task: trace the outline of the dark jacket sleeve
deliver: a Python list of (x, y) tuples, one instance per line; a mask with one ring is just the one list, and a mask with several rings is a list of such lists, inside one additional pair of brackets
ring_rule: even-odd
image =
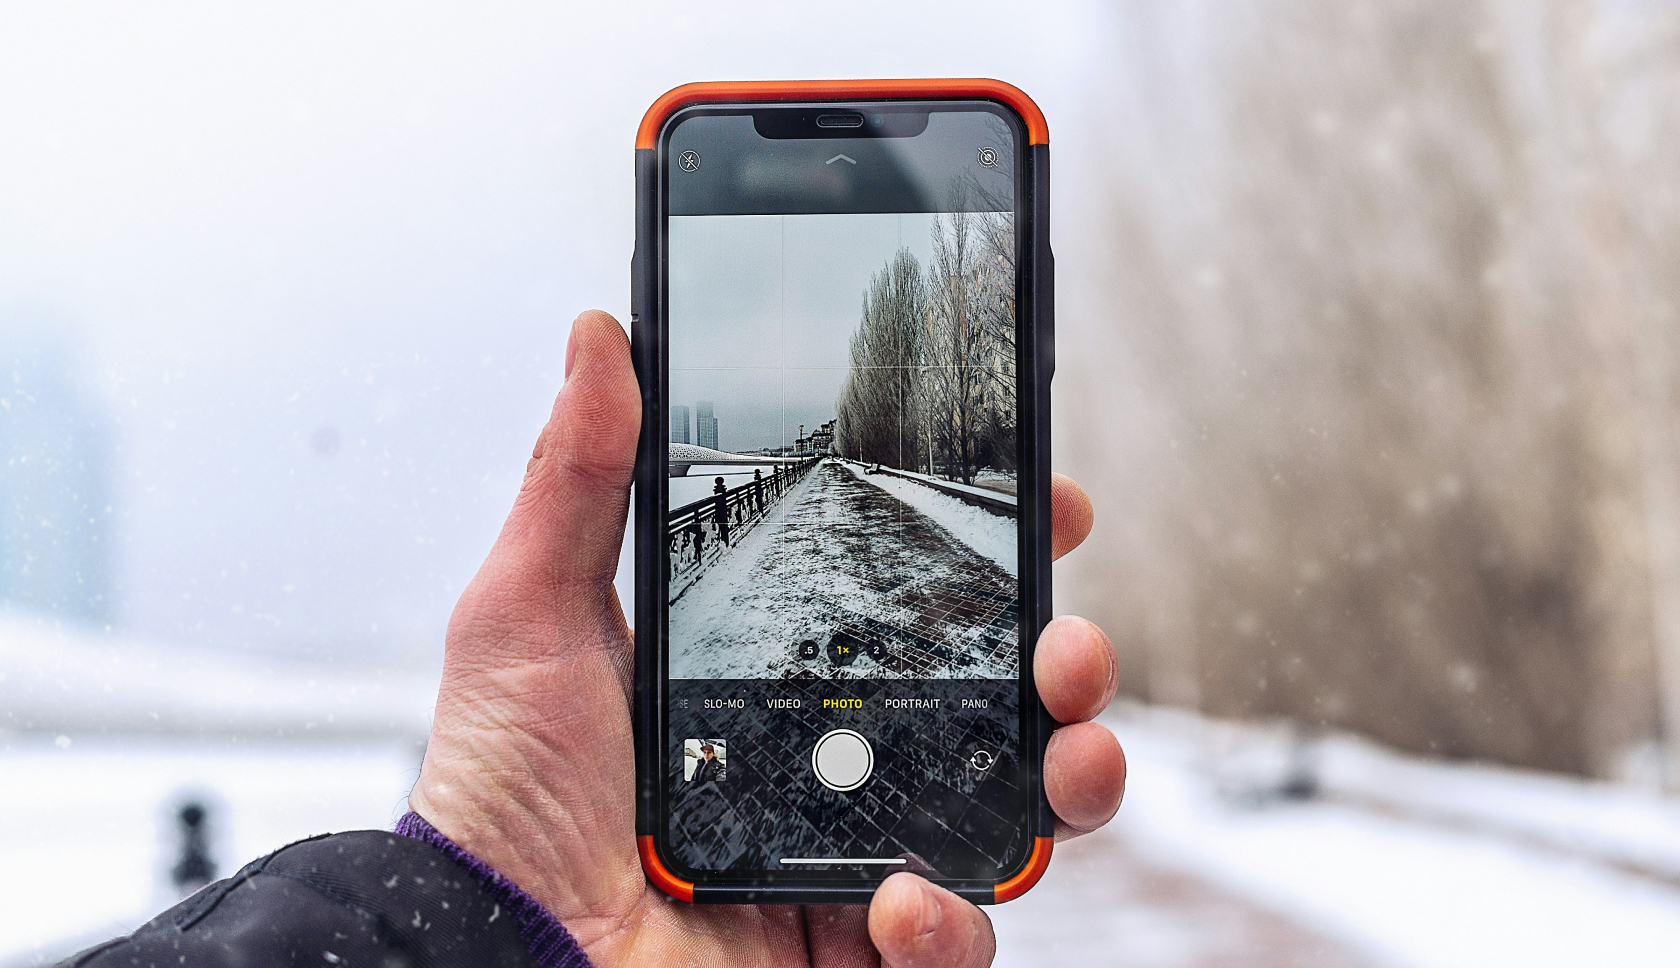
[(207, 887), (124, 938), (102, 944), (60, 963), (71, 968), (268, 968), (272, 966), (342, 966), (346, 968), (531, 968), (535, 963), (510, 913), (458, 862), (432, 845), (391, 832), (360, 831), (313, 838), (288, 846)]

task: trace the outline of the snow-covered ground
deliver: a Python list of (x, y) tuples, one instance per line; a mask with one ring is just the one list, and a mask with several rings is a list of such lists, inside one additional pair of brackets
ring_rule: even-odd
[[(1351, 735), (1332, 735), (1312, 743), (1310, 756), (1320, 788), (1334, 800), (1520, 844), (1532, 849), (1585, 860), (1680, 885), (1680, 800), (1662, 798), (1649, 791), (1484, 765), (1434, 762), (1397, 754), (1371, 742)], [(1207, 723), (1202, 729), (1228, 766), (1218, 771), (1227, 790), (1247, 783), (1257, 771), (1265, 773), (1267, 760), (1276, 763), (1283, 731)]]
[[(1102, 717), (1126, 745), (1130, 770), (1126, 803), (1108, 831), (1060, 848), (1045, 880), (1022, 900), (991, 910), (1000, 940), (999, 966), (1018, 968), (1070, 964), (1140, 968), (1271, 968), (1549, 968), (1670, 966), (1680, 962), (1680, 885), (1667, 867), (1680, 834), (1680, 802), (1626, 789), (1485, 765), (1446, 763), (1403, 755), (1353, 737), (1331, 736), (1313, 743), (1319, 797), (1303, 801), (1272, 796), (1295, 762), (1289, 730), (1207, 720), (1181, 713), (1121, 704)], [(189, 796), (205, 797), (216, 812), (215, 850), (223, 872), (297, 838), (329, 830), (386, 827), (401, 813), (421, 755), (413, 737), (304, 734), (305, 738), (139, 736), (87, 732), (11, 732), (0, 744), (0, 966), (50, 962), (74, 947), (130, 929), (172, 902), (163, 874), (171, 857), (169, 810)]]
[[(1674, 802), (1601, 785), (1486, 766), (1440, 763), (1396, 754), (1362, 741), (1336, 737), (1322, 747), (1320, 799), (1297, 802), (1263, 795), (1285, 775), (1276, 730), (1216, 723), (1160, 710), (1118, 706), (1104, 719), (1123, 739), (1129, 762), (1128, 794), (1109, 837), (1146, 862), (1192, 875), (1357, 953), (1362, 963), (1408, 968), (1544, 968), (1610, 964), (1623, 968), (1680, 964), (1680, 886), (1660, 876), (1639, 876), (1605, 859), (1607, 839), (1621, 852), (1662, 858), (1680, 834), (1680, 815)], [(1093, 934), (1135, 922), (1129, 911), (1086, 904), (1081, 898), (1102, 896), (1102, 885), (1078, 882), (1102, 875), (1086, 864), (1072, 883), (1058, 879), (1054, 862), (1046, 882), (1017, 907), (1005, 906), (996, 914), (1006, 966), (1060, 963), (1051, 951), (1015, 949), (1006, 938), (1018, 917), (1022, 933), (1045, 939), (1047, 922), (1088, 925)], [(1189, 953), (1179, 960), (1126, 959), (1122, 945), (1113, 959), (1087, 958), (1081, 964), (1204, 964)]]
[[(1013, 577), (1018, 577), (1018, 552), (1016, 520), (965, 503), (960, 499), (906, 479), (885, 473), (865, 474), (859, 466), (848, 462), (841, 464), (862, 480), (881, 488), (930, 518), (970, 548), (989, 558)], [(1005, 496), (978, 488), (969, 488), (995, 500)], [(940, 481), (947, 486), (964, 487)]]
[(192, 795), (212, 805), (214, 845), (223, 874), (290, 841), (325, 831), (388, 826), (398, 816), (417, 771), (437, 688), (436, 665), (289, 660), (243, 652), (177, 647), (12, 613), (0, 615), (0, 866), (0, 966), (61, 958), (70, 946), (131, 929), (171, 903), (162, 871), (170, 861), (170, 809)]
[(301, 742), (120, 736), (80, 738), (66, 744), (50, 734), (25, 734), (0, 742), (0, 942), (0, 965), (49, 964), (88, 944), (129, 931), (174, 902), (165, 872), (174, 861), (170, 810), (191, 796), (211, 804), (213, 854), (223, 877), (254, 858), (298, 839), (323, 832), (390, 827), (406, 808), (406, 794), (417, 776), (421, 747), (396, 738)]
[[(1023, 900), (993, 910), (1003, 966), (1078, 965), (1177, 968), (1230, 965), (1329, 968), (1542, 968), (1608, 964), (1624, 968), (1680, 964), (1680, 801), (1620, 787), (1478, 764), (1448, 763), (1405, 755), (1348, 735), (1301, 739), (1288, 728), (1214, 721), (1176, 712), (1119, 703), (1102, 719), (1123, 738), (1131, 768), (1126, 802), (1109, 831), (1059, 849), (1045, 881)], [(279, 665), (246, 655), (205, 655), (13, 619), (0, 628), (0, 966), (50, 962), (77, 946), (130, 929), (172, 902), (163, 874), (172, 856), (170, 810), (191, 795), (214, 806), (216, 856), (224, 872), (299, 837), (331, 830), (386, 827), (399, 815), (416, 772), (435, 677), (318, 666)], [(1317, 781), (1318, 796), (1296, 801), (1276, 793), (1304, 763)]]
[(1087, 968), (1401, 968), (1378, 953), (1302, 925), (1262, 902), (1141, 854), (1132, 837), (1111, 828), (1056, 846), (1052, 864), (1043, 879), (1024, 898), (989, 910), (998, 939), (997, 968), (1049, 968), (1054, 965)]

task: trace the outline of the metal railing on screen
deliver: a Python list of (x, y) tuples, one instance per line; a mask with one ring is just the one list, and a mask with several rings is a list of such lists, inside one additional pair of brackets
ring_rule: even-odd
[(692, 586), (729, 548), (737, 544), (819, 461), (819, 456), (794, 462), (773, 464), (768, 474), (673, 510), (670, 514), (667, 533), (667, 582), (669, 600), (673, 602)]

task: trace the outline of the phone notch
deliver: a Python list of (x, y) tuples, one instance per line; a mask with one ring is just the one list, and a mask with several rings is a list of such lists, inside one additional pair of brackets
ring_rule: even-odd
[(771, 139), (872, 138), (911, 138), (922, 134), (928, 126), (929, 111), (900, 105), (864, 105), (864, 110), (852, 110), (842, 106), (815, 108), (756, 108), (751, 111), (755, 128), (760, 137)]
[(861, 128), (865, 122), (862, 113), (853, 112), (843, 113), (820, 114), (815, 120), (818, 127), (827, 129), (846, 128)]

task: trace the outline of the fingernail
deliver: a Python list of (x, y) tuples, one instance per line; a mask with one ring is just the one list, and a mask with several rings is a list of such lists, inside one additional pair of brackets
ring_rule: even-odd
[(577, 348), (576, 322), (573, 326), (569, 333), (566, 352), (563, 379), (569, 379), (573, 369)]
[(939, 929), (943, 919), (943, 908), (930, 885), (923, 881), (918, 887), (918, 901), (920, 909), (917, 916), (917, 934), (921, 937), (931, 936)]
[(1116, 695), (1118, 687), (1118, 661), (1116, 652), (1111, 642), (1104, 640), (1104, 647), (1107, 655), (1108, 669), (1108, 679), (1105, 689), (1105, 701), (1104, 705)]

